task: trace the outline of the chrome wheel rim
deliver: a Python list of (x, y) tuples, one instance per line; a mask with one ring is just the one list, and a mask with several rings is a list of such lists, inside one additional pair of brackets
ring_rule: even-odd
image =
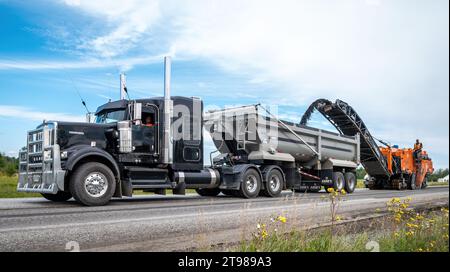
[(279, 190), (280, 186), (280, 178), (276, 175), (272, 175), (269, 181), (269, 186), (272, 192), (275, 192)]
[(257, 185), (257, 180), (256, 176), (252, 175), (250, 175), (247, 177), (246, 184), (246, 188), (249, 193), (253, 193), (256, 192), (258, 184)]
[(108, 188), (108, 184), (107, 179), (102, 173), (98, 172), (94, 172), (89, 174), (86, 178), (84, 182), (84, 187), (86, 191), (89, 196), (97, 198), (103, 196), (106, 192)]

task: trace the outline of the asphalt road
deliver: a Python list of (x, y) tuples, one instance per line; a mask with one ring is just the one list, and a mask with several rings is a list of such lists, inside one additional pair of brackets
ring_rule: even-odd
[[(224, 196), (214, 197), (201, 197), (197, 195), (175, 196), (139, 196), (131, 198), (115, 199), (109, 205), (101, 207), (83, 207), (72, 201), (64, 203), (52, 203), (42, 198), (0, 199), (0, 251), (66, 251), (78, 248), (82, 251), (164, 251), (185, 250), (193, 248), (205, 249), (210, 245), (236, 242), (250, 235), (259, 221), (266, 222), (272, 217), (283, 214), (287, 217), (289, 226), (309, 226), (330, 221), (329, 209), (330, 205), (327, 199), (327, 193), (294, 194), (285, 191), (280, 198), (258, 198), (249, 200)], [(366, 189), (358, 189), (352, 194), (346, 196), (339, 209), (339, 214), (348, 219), (373, 214), (378, 209), (384, 210), (387, 201), (393, 197), (412, 197), (412, 204), (418, 206), (449, 203), (449, 187), (430, 187), (424, 190), (412, 191), (370, 191)]]

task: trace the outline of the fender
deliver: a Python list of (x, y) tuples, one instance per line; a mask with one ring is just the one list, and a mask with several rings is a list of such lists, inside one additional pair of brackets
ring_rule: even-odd
[(256, 165), (252, 164), (237, 164), (239, 165), (234, 165), (231, 167), (223, 168), (222, 171), (222, 182), (219, 188), (224, 189), (239, 190), (240, 187), (243, 181), (243, 175), (247, 169), (251, 168), (255, 169), (258, 173), (260, 177), (262, 182), (263, 182), (263, 178), (260, 170)]
[(99, 148), (90, 146), (84, 146), (77, 149), (70, 154), (66, 163), (66, 169), (71, 171), (78, 162), (84, 158), (91, 156), (99, 156), (105, 159), (109, 162), (110, 162), (114, 169), (111, 169), (118, 178), (117, 182), (119, 183), (120, 179), (120, 173), (119, 168), (115, 160), (110, 154), (103, 150)]
[(263, 188), (265, 188), (268, 180), (268, 174), (271, 170), (275, 169), (279, 170), (283, 178), (283, 189), (286, 189), (286, 179), (284, 171), (278, 166), (274, 165), (270, 165), (266, 166), (261, 169), (262, 179)]

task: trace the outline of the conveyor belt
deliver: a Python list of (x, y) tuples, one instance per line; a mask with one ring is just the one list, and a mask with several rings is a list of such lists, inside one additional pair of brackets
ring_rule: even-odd
[(349, 136), (353, 136), (359, 133), (360, 135), (360, 153), (361, 163), (369, 175), (373, 177), (377, 176), (388, 177), (390, 176), (385, 158), (381, 153), (377, 144), (362, 120), (352, 107), (345, 102), (338, 100), (334, 103), (325, 99), (319, 99), (312, 103), (303, 116), (301, 122), (302, 125), (306, 125), (312, 114), (315, 110), (319, 111), (330, 123), (334, 125), (341, 134)]

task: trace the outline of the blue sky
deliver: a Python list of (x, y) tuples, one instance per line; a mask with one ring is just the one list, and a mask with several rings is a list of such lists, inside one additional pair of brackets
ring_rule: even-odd
[[(68, 0), (12, 1), (0, 0), (0, 121), (0, 151), (13, 156), (25, 142), (25, 133), (44, 119), (83, 120), (85, 112), (80, 103), (76, 90), (80, 92), (92, 110), (109, 99), (118, 99), (119, 71), (127, 72), (127, 84), (132, 98), (162, 95), (163, 75), (162, 55), (173, 56), (173, 95), (201, 96), (207, 105), (224, 106), (259, 102), (278, 105), (280, 116), (297, 122), (309, 103), (318, 98), (342, 99), (355, 107), (375, 136), (403, 146), (411, 146), (416, 138), (420, 138), (438, 167), (448, 167), (449, 111), (449, 9), (447, 0), (421, 1), (394, 0), (290, 1), (188, 1), (101, 1)], [(317, 115), (311, 124), (325, 129), (331, 126)]]

